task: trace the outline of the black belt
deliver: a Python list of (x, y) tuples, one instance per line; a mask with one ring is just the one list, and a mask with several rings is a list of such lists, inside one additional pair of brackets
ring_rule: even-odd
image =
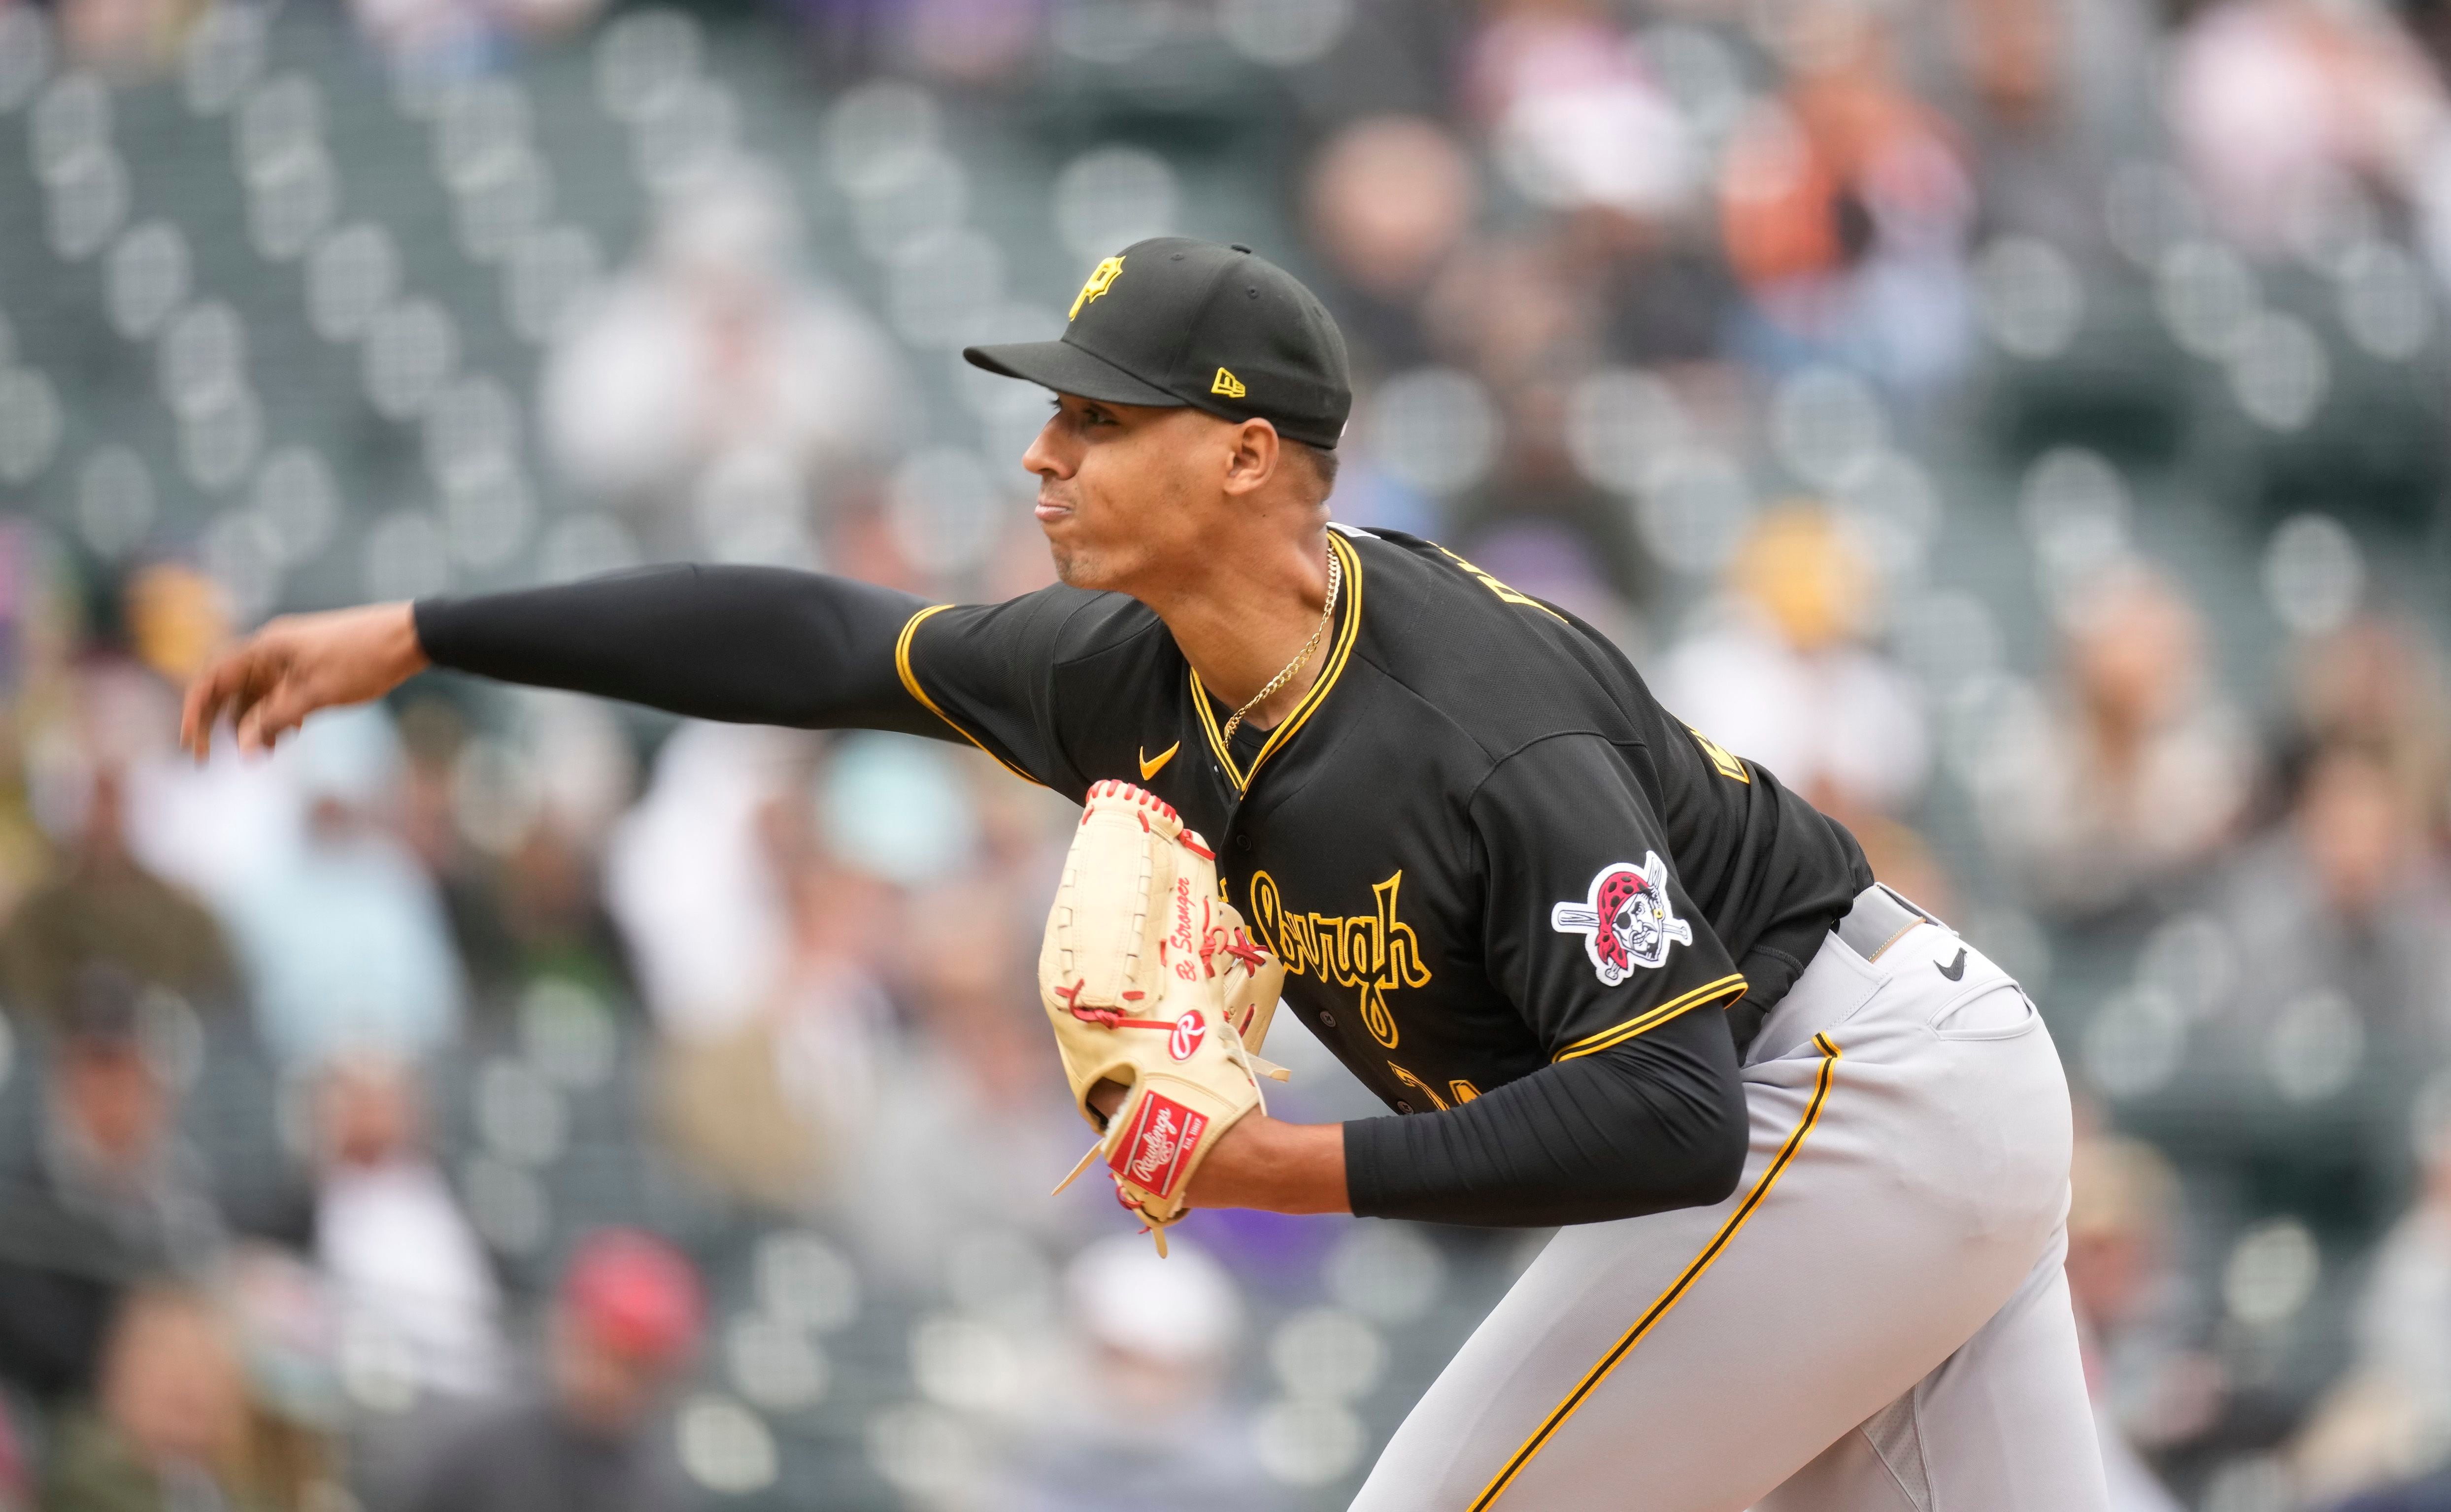
[(1938, 919), (1884, 885), (1876, 883), (1858, 893), (1848, 914), (1833, 925), (1833, 933), (1868, 962), (1875, 960), (1903, 934), (1920, 923), (1939, 923)]
[[(1832, 923), (1831, 932), (1867, 961), (1876, 959), (1890, 945), (1919, 923), (1940, 921), (1883, 884), (1874, 883), (1856, 895), (1848, 913)], [(1727, 1016), (1739, 1057), (1745, 1054), (1779, 1000), (1760, 1001), (1749, 995), (1730, 1007)]]

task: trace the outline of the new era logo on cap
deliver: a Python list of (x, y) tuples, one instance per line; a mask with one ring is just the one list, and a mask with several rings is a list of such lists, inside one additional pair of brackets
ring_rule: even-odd
[(1352, 407), (1344, 342), (1323, 305), (1298, 280), (1247, 249), (1180, 238), (1144, 240), (1098, 263), (1075, 295), (1061, 340), (965, 348), (965, 359), (985, 370), (1034, 382), (1058, 392), (1117, 404), (1195, 407), (1227, 420), (1266, 419), (1286, 438), (1324, 448), (1335, 447)]

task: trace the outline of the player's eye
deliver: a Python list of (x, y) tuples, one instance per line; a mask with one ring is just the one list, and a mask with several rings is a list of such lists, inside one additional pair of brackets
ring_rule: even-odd
[(1110, 414), (1093, 406), (1084, 404), (1076, 407), (1068, 407), (1060, 398), (1052, 403), (1056, 413), (1077, 426), (1088, 427), (1118, 423)]

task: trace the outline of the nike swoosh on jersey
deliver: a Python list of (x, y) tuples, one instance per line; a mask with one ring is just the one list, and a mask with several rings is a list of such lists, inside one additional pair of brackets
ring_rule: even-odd
[(1139, 756), (1139, 770), (1144, 780), (1153, 778), (1171, 759), (1179, 750), (1182, 742), (1178, 741), (1154, 758), (1147, 757), (1143, 747)]
[(1947, 967), (1934, 963), (1936, 971), (1946, 978), (1952, 981), (1962, 980), (1968, 952), (1961, 946), (1954, 959)]

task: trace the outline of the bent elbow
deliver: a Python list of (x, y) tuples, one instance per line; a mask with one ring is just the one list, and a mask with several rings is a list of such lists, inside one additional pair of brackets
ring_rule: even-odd
[(1696, 1164), (1695, 1206), (1713, 1206), (1724, 1201), (1735, 1191), (1742, 1178), (1750, 1143), (1750, 1121), (1740, 1089), (1735, 1090), (1722, 1117), (1717, 1120)]
[(1628, 1162), (1628, 1170), (1640, 1172), (1620, 1192), (1615, 1193), (1610, 1217), (1718, 1205), (1731, 1197), (1740, 1183), (1749, 1149), (1749, 1123), (1740, 1089), (1731, 1089), (1729, 1097), (1667, 1155), (1655, 1147), (1645, 1158)]
[(1712, 1117), (1695, 1133), (1678, 1177), (1675, 1198), (1677, 1207), (1709, 1207), (1722, 1202), (1735, 1192), (1741, 1179), (1749, 1149), (1750, 1123), (1741, 1087), (1733, 1084), (1726, 1088)]

